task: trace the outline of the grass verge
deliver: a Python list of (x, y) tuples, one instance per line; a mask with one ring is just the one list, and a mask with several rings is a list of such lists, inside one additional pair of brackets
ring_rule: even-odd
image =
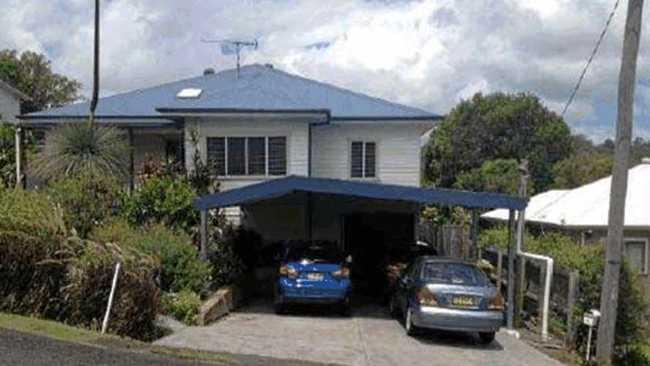
[(0, 313), (0, 328), (9, 329), (25, 333), (40, 335), (62, 341), (94, 346), (108, 347), (134, 351), (149, 352), (161, 355), (182, 359), (213, 363), (224, 365), (236, 365), (240, 364), (232, 355), (187, 349), (175, 348), (154, 345), (128, 338), (105, 334), (91, 330), (75, 327), (49, 320), (4, 313)]

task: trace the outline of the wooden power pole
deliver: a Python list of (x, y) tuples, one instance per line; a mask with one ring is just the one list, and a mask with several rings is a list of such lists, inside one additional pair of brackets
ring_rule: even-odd
[(597, 360), (600, 364), (609, 365), (612, 361), (616, 323), (622, 253), (622, 246), (630, 148), (632, 132), (637, 61), (641, 32), (643, 0), (629, 0), (625, 29), (622, 60), (619, 78), (615, 154), (612, 178), (611, 183), (605, 270), (602, 286), (600, 311), (602, 316), (598, 330), (597, 347)]

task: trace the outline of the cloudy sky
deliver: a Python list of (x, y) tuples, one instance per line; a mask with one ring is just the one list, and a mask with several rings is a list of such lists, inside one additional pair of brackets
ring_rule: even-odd
[[(243, 54), (243, 63), (271, 63), (284, 70), (439, 113), (446, 113), (460, 100), (480, 91), (524, 91), (538, 94), (551, 109), (561, 111), (616, 0), (440, 0), (418, 1), (394, 0), (217, 0), (103, 0), (102, 29), (102, 96), (199, 75), (206, 66), (219, 70), (235, 66), (233, 57), (221, 55), (217, 46), (200, 42), (202, 38), (226, 38), (259, 39), (259, 50)], [(52, 59), (54, 70), (82, 81), (86, 94), (91, 83), (92, 0), (0, 0), (1, 47), (42, 52)], [(566, 118), (574, 130), (598, 141), (614, 135), (616, 90), (627, 1), (622, 0), (605, 40)], [(642, 37), (638, 73), (635, 136), (650, 138), (650, 59), (648, 54), (650, 22), (646, 21)]]

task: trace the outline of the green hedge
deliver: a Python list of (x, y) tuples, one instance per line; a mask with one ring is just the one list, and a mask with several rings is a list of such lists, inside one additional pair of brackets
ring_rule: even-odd
[(196, 293), (188, 290), (184, 290), (177, 293), (164, 293), (162, 299), (162, 306), (165, 313), (170, 315), (188, 325), (196, 325), (201, 304), (201, 297)]
[[(573, 270), (578, 270), (580, 275), (580, 297), (577, 302), (575, 311), (577, 324), (581, 324), (582, 316), (587, 310), (600, 308), (600, 296), (604, 266), (604, 245), (579, 245), (570, 237), (557, 232), (549, 232), (536, 236), (526, 232), (524, 238), (525, 249), (530, 252), (552, 256), (557, 266)], [(636, 275), (624, 264), (621, 271), (617, 323), (615, 341), (615, 356), (617, 364), (634, 364), (638, 358), (642, 356), (635, 345), (642, 336), (643, 332), (644, 318), (649, 308), (641, 292)], [(486, 230), (480, 234), (479, 242), (482, 247), (496, 246), (503, 250), (507, 250), (507, 241), (508, 235), (506, 227), (498, 227)], [(580, 326), (578, 334), (576, 348), (583, 352), (586, 345), (586, 329)]]

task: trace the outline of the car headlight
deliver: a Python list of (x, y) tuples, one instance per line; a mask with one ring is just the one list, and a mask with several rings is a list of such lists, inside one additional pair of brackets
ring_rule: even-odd
[(297, 278), (298, 274), (297, 270), (294, 268), (287, 265), (282, 265), (279, 270), (279, 275), (282, 277), (286, 277), (294, 279)]
[(425, 287), (419, 289), (416, 293), (416, 297), (418, 302), (421, 306), (438, 306), (438, 303), (436, 299), (434, 294)]
[(337, 278), (349, 278), (350, 274), (350, 272), (349, 268), (345, 267), (340, 267), (342, 268), (334, 272), (332, 272), (332, 275)]
[(488, 305), (488, 309), (491, 310), (497, 310), (501, 311), (504, 310), (505, 306), (505, 301), (502, 295), (501, 294), (497, 294), (496, 296), (489, 299)]

